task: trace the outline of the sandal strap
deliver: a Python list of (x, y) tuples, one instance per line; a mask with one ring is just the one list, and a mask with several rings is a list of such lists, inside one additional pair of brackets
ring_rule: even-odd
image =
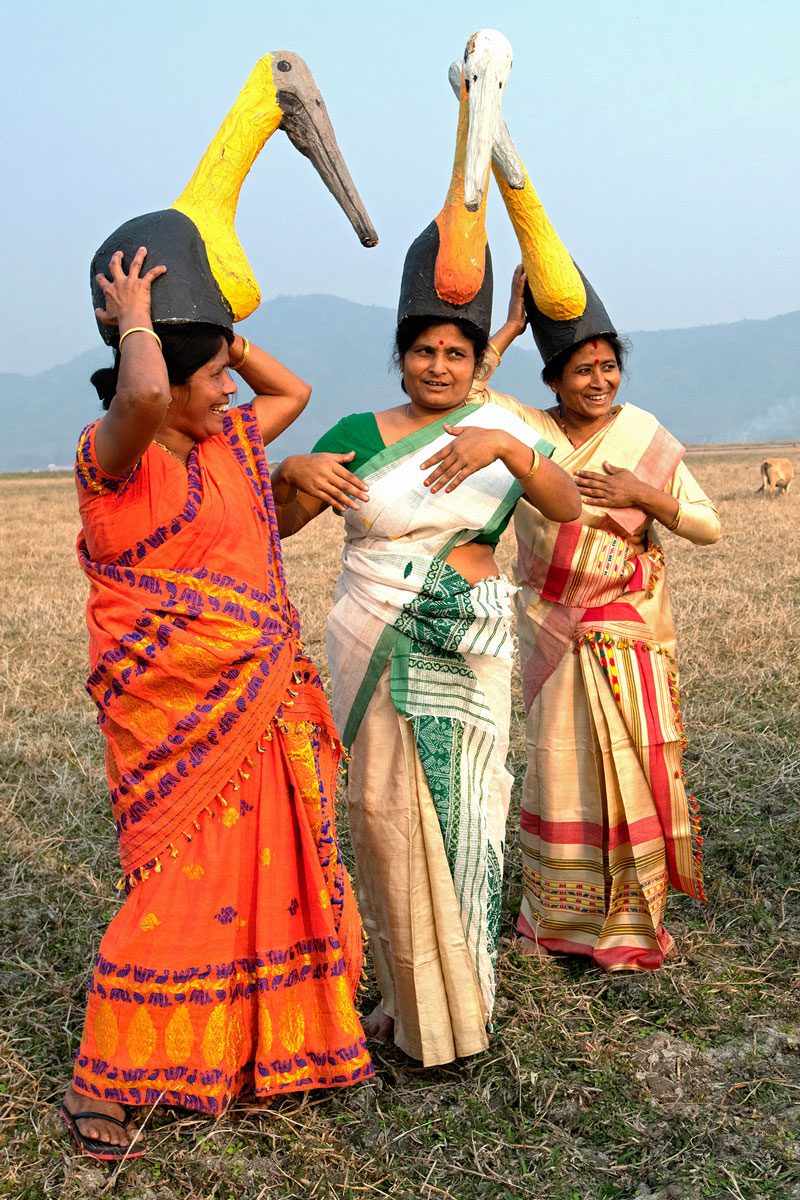
[(73, 1122), (90, 1119), (104, 1120), (116, 1125), (120, 1128), (126, 1130), (130, 1119), (126, 1114), (126, 1119), (123, 1120), (102, 1112), (91, 1110), (85, 1110), (74, 1112), (68, 1109), (66, 1105), (62, 1105), (62, 1109), (69, 1119)]

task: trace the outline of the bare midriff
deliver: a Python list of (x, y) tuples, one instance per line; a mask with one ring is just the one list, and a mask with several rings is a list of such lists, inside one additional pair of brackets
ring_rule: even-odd
[(498, 576), (498, 570), (492, 546), (473, 542), (454, 548), (446, 558), (447, 564), (464, 577), (472, 587), (476, 584), (487, 578)]

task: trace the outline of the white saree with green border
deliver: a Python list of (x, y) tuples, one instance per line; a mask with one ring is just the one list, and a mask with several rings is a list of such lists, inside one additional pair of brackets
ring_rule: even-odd
[(514, 648), (510, 622), (513, 585), (503, 577), (492, 577), (472, 586), (444, 561), (453, 548), (497, 529), (523, 493), (521, 487), (500, 461), (468, 477), (454, 491), (431, 494), (419, 465), (451, 440), (443, 429), (444, 422), (505, 431), (548, 456), (554, 448), (512, 412), (490, 402), (472, 403), (387, 447), (355, 472), (368, 484), (370, 501), (344, 513), (346, 533), (342, 570), (328, 622), (328, 653), (333, 685), (333, 711), (345, 745), (351, 747), (381, 674), (389, 661), (391, 696), (398, 713), (412, 723), (414, 740), (435, 807), (469, 950), (488, 1014), (493, 1008), (506, 815), (489, 812), (489, 788), (507, 748), (507, 729), (498, 730), (487, 694), (489, 677), (510, 679)]

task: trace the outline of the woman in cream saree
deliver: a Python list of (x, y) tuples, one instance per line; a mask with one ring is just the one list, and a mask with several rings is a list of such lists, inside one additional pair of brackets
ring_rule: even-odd
[(557, 951), (590, 956), (607, 970), (645, 970), (659, 967), (674, 945), (663, 924), (668, 886), (703, 900), (698, 808), (686, 789), (682, 761), (685, 739), (680, 709), (674, 627), (661, 544), (652, 524), (657, 520), (696, 545), (713, 543), (721, 532), (715, 509), (682, 461), (683, 447), (648, 413), (632, 405), (614, 405), (622, 360), (618, 341), (612, 333), (575, 346), (544, 374), (559, 403), (547, 412), (522, 407), (509, 398), (486, 392), (495, 402), (507, 404), (555, 446), (554, 458), (576, 480), (584, 503), (579, 521), (555, 526), (526, 504), (516, 512), (519, 639), (526, 719), (527, 766), (521, 808), (523, 895), (517, 929), (525, 952)]
[(511, 779), (505, 768), (513, 642), (510, 632), (512, 585), (498, 575), (492, 549), (523, 492), (557, 521), (578, 513), (577, 491), (565, 475), (540, 456), (552, 448), (507, 408), (490, 403), (466, 403), (476, 361), (472, 344), (457, 323), (426, 323), (401, 352), (408, 403), (382, 414), (356, 414), (343, 420), (317, 443), (317, 454), (286, 460), (276, 475), (279, 520), (285, 533), (300, 527), (328, 501), (343, 509), (345, 521), (343, 568), (327, 626), (335, 719), (349, 752), (348, 807), (359, 899), (381, 993), (381, 1005), (365, 1029), (393, 1039), (406, 1053), (430, 1066), (484, 1050), (493, 1005), (505, 828)]

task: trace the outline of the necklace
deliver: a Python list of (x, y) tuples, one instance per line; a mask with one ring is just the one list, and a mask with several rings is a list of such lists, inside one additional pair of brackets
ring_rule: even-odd
[[(576, 444), (569, 432), (562, 413), (562, 409), (560, 400), (556, 410), (555, 419), (569, 443), (575, 449), (579, 448), (588, 437)], [(603, 425), (600, 428), (604, 427), (613, 418), (613, 414), (610, 410), (604, 417)], [(594, 434), (588, 434), (589, 438)]]
[(156, 439), (153, 439), (153, 443), (170, 456), (181, 464), (185, 469), (188, 465), (187, 461), (164, 444)]

